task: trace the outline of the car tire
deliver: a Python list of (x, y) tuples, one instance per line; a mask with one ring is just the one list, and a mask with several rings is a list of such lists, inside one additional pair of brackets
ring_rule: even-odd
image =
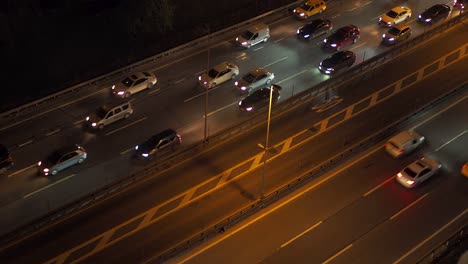
[(251, 46), (251, 44), (249, 44), (248, 43), (247, 48), (250, 48)]
[(99, 130), (103, 130), (104, 126), (103, 124), (100, 124), (98, 127)]
[(324, 10), (322, 8), (319, 12), (320, 14), (323, 13)]
[(268, 79), (266, 82), (267, 86), (268, 85), (271, 83), (271, 79)]
[(147, 87), (147, 89), (150, 89), (154, 87), (154, 84), (153, 83), (149, 83)]
[(57, 175), (58, 171), (56, 170), (52, 170), (51, 173), (51, 175)]
[(131, 114), (127, 113), (124, 115), (124, 119), (127, 119), (130, 115)]
[(82, 159), (81, 157), (78, 161), (79, 164), (83, 163), (84, 161), (83, 157)]
[(235, 79), (237, 76), (237, 74), (233, 74), (231, 77), (231, 80)]
[(127, 98), (129, 98), (131, 94), (132, 93), (128, 92), (126, 93), (125, 93), (124, 97)]
[(358, 40), (358, 38), (354, 38), (356, 39), (353, 39), (353, 44), (355, 44)]
[(263, 41), (265, 44), (268, 40), (268, 38), (264, 38)]
[(210, 87), (211, 88), (215, 88), (217, 85), (217, 83), (215, 82), (213, 82)]

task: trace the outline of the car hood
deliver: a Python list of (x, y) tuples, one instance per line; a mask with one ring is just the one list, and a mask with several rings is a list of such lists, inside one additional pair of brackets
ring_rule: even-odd
[(200, 80), (200, 82), (204, 84), (207, 83), (205, 84), (211, 83), (213, 79), (210, 77), (209, 77), (207, 73), (203, 73), (200, 77), (201, 77)]
[(241, 79), (237, 81), (237, 87), (239, 88), (243, 87), (247, 87), (251, 84), (249, 83), (243, 79)]
[(127, 91), (128, 88), (122, 83), (120, 82), (116, 84), (115, 85), (115, 86), (113, 90), (114, 92), (118, 92), (123, 91), (123, 92)]
[(321, 62), (321, 66), (324, 68), (332, 68), (337, 65), (332, 61), (332, 59), (330, 58), (328, 58), (326, 59)]
[(340, 36), (334, 35), (332, 35), (325, 39), (327, 39), (327, 44), (338, 44), (342, 42), (343, 40), (344, 39)]
[(385, 23), (393, 22), (394, 20), (395, 19), (388, 16), (386, 14), (381, 16), (381, 21)]
[(98, 122), (98, 121), (102, 119), (100, 118), (95, 114), (97, 113), (93, 113), (88, 116), (90, 118), (87, 121), (87, 122), (92, 123)]
[(149, 139), (145, 141), (138, 145), (138, 149), (137, 152), (142, 153), (148, 153), (153, 149), (154, 149), (156, 144), (153, 140)]

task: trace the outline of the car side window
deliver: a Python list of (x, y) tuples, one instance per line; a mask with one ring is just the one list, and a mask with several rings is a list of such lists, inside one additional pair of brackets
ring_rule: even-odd
[(123, 111), (124, 110), (129, 109), (127, 108), (129, 107), (127, 103), (126, 105), (122, 106)]
[(121, 112), (121, 108), (117, 108), (116, 110), (115, 108), (115, 114), (117, 114)]
[(252, 39), (256, 39), (258, 37), (258, 33), (255, 33), (252, 38)]
[(158, 147), (158, 149), (163, 147), (169, 143), (168, 139), (162, 139), (159, 143), (157, 149)]
[(106, 119), (112, 117), (114, 113), (112, 112), (114, 111), (111, 111), (107, 114)]
[(134, 84), (134, 86), (138, 85), (146, 81), (148, 79), (145, 78), (144, 78), (137, 80)]
[(226, 69), (220, 73), (220, 76), (222, 76), (230, 72), (232, 70), (228, 69)]
[(421, 172), (419, 176), (421, 177), (426, 175), (426, 174), (430, 172), (430, 170), (431, 169), (427, 168), (422, 171)]
[(61, 158), (59, 162), (63, 162), (68, 160), (76, 156), (78, 154), (75, 152), (71, 152), (73, 153), (69, 153), (65, 155)]

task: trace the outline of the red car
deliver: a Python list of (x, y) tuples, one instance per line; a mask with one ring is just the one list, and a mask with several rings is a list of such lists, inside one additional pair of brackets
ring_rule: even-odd
[(337, 30), (324, 40), (324, 43), (325, 47), (335, 50), (339, 50), (350, 43), (356, 43), (360, 37), (360, 31), (358, 27), (354, 25), (350, 24), (350, 25), (345, 26)]
[(465, 8), (465, 5), (467, 1), (465, 0), (454, 0), (453, 2), (453, 6), (458, 8), (463, 9)]

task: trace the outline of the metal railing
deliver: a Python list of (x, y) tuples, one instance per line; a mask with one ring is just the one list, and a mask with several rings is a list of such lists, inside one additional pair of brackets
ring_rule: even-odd
[[(147, 176), (181, 163), (225, 141), (248, 131), (265, 123), (264, 111), (259, 112), (246, 121), (224, 130), (209, 138), (209, 145), (202, 141), (165, 157), (135, 173), (127, 177), (112, 183), (93, 193), (85, 196), (81, 199), (62, 207), (31, 223), (23, 226), (5, 235), (0, 239), (3, 245), (2, 250), (30, 235), (52, 224), (57, 220), (81, 210), (110, 195), (124, 190), (134, 183)], [(278, 103), (273, 110), (274, 116), (278, 116), (313, 98), (320, 89), (332, 89), (340, 85), (346, 85), (352, 82), (360, 82), (368, 78), (365, 73), (380, 66), (412, 48), (417, 44), (425, 41), (437, 34), (441, 34), (445, 29), (462, 22), (466, 14), (461, 14), (430, 30), (425, 33), (397, 46), (358, 65), (341, 74), (329, 79), (283, 101)], [(240, 219), (260, 209), (283, 196), (286, 190), (290, 190), (304, 179), (300, 179), (267, 196), (261, 202), (252, 204), (249, 208), (241, 210), (238, 214), (225, 220), (200, 236), (206, 238), (209, 233), (213, 233), (221, 227), (225, 227), (234, 224)], [(333, 165), (339, 160), (345, 158), (345, 155), (333, 158), (321, 165), (319, 171), (311, 173), (309, 178)], [(364, 142), (347, 150), (351, 153), (370, 144), (370, 142)], [(373, 141), (386, 135), (384, 132), (372, 138)], [(192, 240), (197, 241), (197, 236)], [(457, 92), (457, 88), (451, 92)], [(429, 106), (435, 104), (431, 102)], [(428, 107), (423, 107), (422, 111)], [(407, 116), (412, 116), (414, 113)]]
[(461, 229), (456, 232), (449, 238), (444, 242), (440, 244), (417, 262), (417, 264), (430, 264), (442, 257), (449, 251), (457, 247), (463, 240), (467, 239), (468, 235), (466, 223)]

